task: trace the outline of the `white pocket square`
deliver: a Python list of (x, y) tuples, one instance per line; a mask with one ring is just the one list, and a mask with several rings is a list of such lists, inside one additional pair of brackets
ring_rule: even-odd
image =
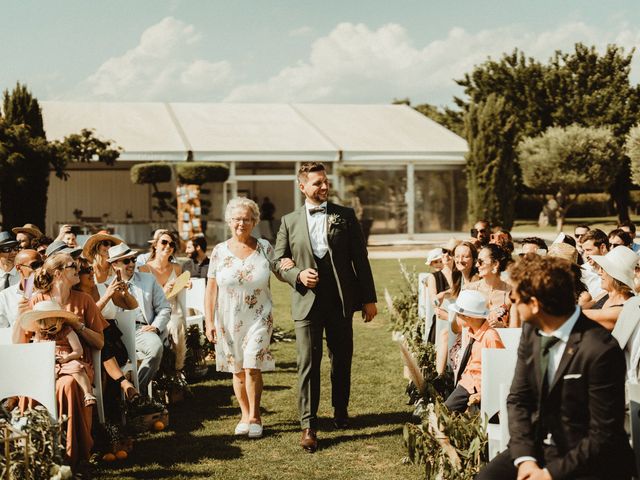
[(574, 379), (578, 379), (582, 377), (582, 374), (568, 374), (563, 377), (564, 380)]

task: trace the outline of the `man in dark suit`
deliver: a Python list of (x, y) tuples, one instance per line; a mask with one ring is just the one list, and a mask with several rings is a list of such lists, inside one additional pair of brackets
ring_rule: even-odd
[(625, 358), (617, 343), (606, 329), (585, 317), (574, 303), (574, 280), (569, 263), (561, 259), (528, 254), (511, 269), (512, 301), (516, 304), (519, 316), (524, 321), (515, 374), (507, 402), (510, 438), (508, 450), (498, 455), (476, 477), (480, 480), (595, 479), (628, 480), (635, 470), (633, 456), (623, 425), (625, 412)]
[(303, 433), (301, 445), (308, 453), (317, 450), (317, 413), (320, 396), (320, 365), (322, 357), (322, 338), (325, 331), (331, 364), (332, 402), (334, 409), (334, 423), (337, 428), (346, 428), (348, 424), (348, 408), (353, 347), (352, 313), (361, 309), (365, 322), (371, 321), (377, 313), (375, 287), (361, 228), (352, 209), (328, 202), (329, 184), (323, 163), (310, 162), (302, 165), (298, 173), (299, 188), (305, 197), (305, 204), (299, 209), (282, 217), (275, 252), (275, 259), (292, 258), (296, 266), (288, 270), (280, 270), (280, 274), (292, 287), (292, 316), (295, 322), (299, 385), (299, 408)]

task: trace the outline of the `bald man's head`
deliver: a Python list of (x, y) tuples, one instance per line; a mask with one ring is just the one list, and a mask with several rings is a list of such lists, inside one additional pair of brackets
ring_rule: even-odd
[(21, 278), (23, 279), (27, 278), (30, 274), (42, 265), (42, 256), (35, 250), (29, 249), (26, 249), (19, 251), (15, 258), (15, 266), (19, 273)]

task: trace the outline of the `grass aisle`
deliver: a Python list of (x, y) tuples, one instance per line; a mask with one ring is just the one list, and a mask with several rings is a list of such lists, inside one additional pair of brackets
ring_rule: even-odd
[[(359, 315), (354, 320), (355, 351), (353, 364), (351, 404), (352, 428), (342, 431), (333, 430), (331, 419), (329, 364), (325, 345), (322, 376), (322, 396), (319, 412), (321, 418), (319, 432), (320, 450), (312, 455), (304, 452), (299, 445), (300, 436), (296, 396), (296, 359), (294, 343), (278, 343), (272, 346), (278, 370), (264, 374), (263, 414), (265, 437), (259, 440), (237, 439), (232, 434), (240, 414), (232, 391), (230, 376), (216, 374), (192, 386), (194, 397), (174, 406), (170, 412), (170, 425), (165, 431), (140, 439), (128, 460), (101, 468), (95, 477), (103, 479), (147, 478), (152, 479), (182, 478), (259, 479), (419, 479), (420, 467), (400, 463), (405, 451), (402, 442), (402, 426), (409, 417), (411, 409), (406, 407), (401, 362), (397, 345), (391, 341), (382, 293), (385, 286), (393, 293), (401, 285), (397, 260), (373, 260), (372, 265), (377, 283), (380, 314), (371, 324), (364, 324)], [(289, 286), (272, 279), (275, 321), (280, 328), (291, 331)], [(410, 266), (422, 264), (418, 260), (404, 262)]]

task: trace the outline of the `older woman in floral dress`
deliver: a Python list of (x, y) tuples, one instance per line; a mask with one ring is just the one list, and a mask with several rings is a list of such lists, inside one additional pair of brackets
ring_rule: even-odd
[(261, 438), (263, 429), (260, 413), (260, 405), (263, 383), (261, 372), (275, 369), (275, 362), (269, 348), (273, 325), (272, 314), (272, 302), (269, 283), (274, 250), (267, 240), (252, 238), (251, 233), (259, 219), (259, 210), (256, 203), (247, 198), (233, 198), (226, 207), (225, 219), (231, 229), (231, 238), (215, 246), (212, 252), (209, 269), (205, 305), (206, 337), (216, 344), (216, 370), (233, 373), (234, 392), (240, 405), (242, 416), (235, 429), (235, 435), (247, 435), (251, 438)]

